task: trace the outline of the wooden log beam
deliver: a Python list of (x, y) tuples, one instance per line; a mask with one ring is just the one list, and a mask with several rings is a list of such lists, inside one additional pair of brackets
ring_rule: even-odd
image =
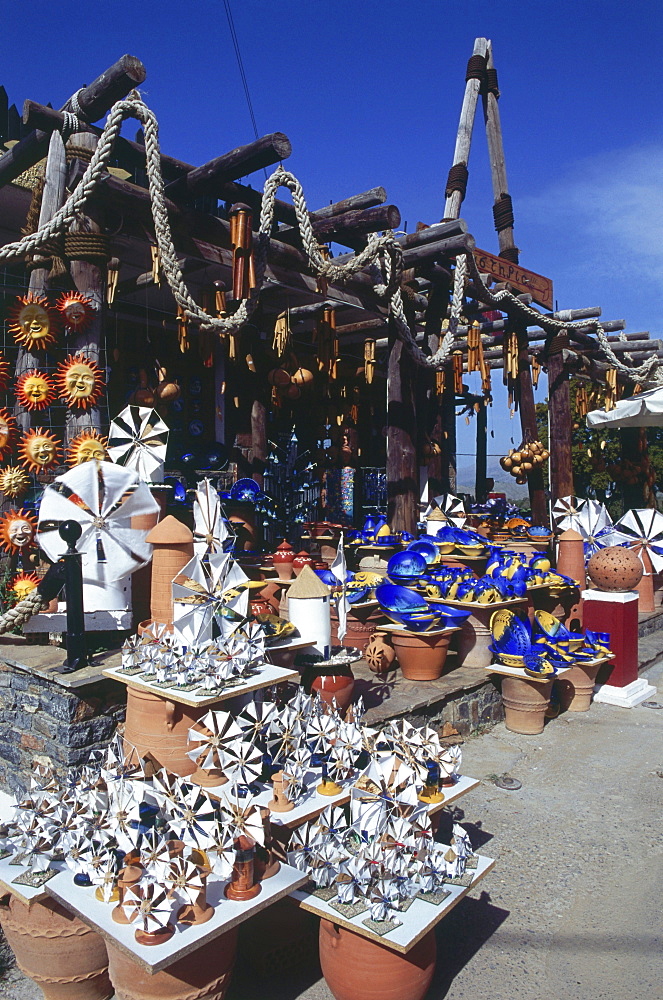
[[(526, 327), (515, 324), (518, 338), (518, 396), (522, 432), (524, 441), (538, 440), (538, 431), (529, 357), (529, 346)], [(537, 466), (532, 469), (527, 478), (533, 523), (543, 525), (548, 524), (548, 514), (542, 470)]]
[(559, 320), (563, 322), (575, 322), (584, 319), (598, 318), (602, 315), (602, 311), (601, 307), (585, 307), (587, 308), (561, 310), (546, 314), (547, 317)]
[[(420, 247), (426, 244), (439, 242), (467, 234), (467, 223), (462, 219), (453, 219), (430, 226), (412, 233), (395, 237), (396, 241), (404, 251)], [(355, 254), (344, 254), (334, 258), (335, 263), (342, 264), (352, 259)], [(472, 246), (476, 245), (472, 239)]]
[[(116, 301), (135, 293), (143, 290), (156, 284), (154, 277), (153, 271), (149, 270), (130, 278), (124, 279), (118, 282), (115, 294)], [(199, 270), (204, 266), (200, 261), (188, 258), (184, 258), (179, 260), (180, 267), (184, 275), (190, 274)], [(161, 283), (168, 285), (162, 277)]]
[[(311, 220), (321, 220), (344, 214), (347, 212), (361, 210), (383, 204), (386, 200), (386, 190), (382, 187), (376, 187), (323, 207), (309, 213)], [(294, 226), (282, 226), (277, 233), (278, 237), (284, 240), (296, 231)]]
[[(461, 164), (468, 165), (471, 146), (472, 134), (477, 103), (481, 87), (481, 81), (477, 79), (468, 79), (466, 83), (457, 134), (453, 158), (453, 165)], [(464, 195), (462, 191), (453, 191), (446, 197), (444, 211), (444, 219), (456, 219), (460, 213), (460, 208)], [(477, 38), (474, 44), (473, 55), (485, 58), (488, 52), (489, 46), (488, 40), (484, 38)]]
[[(125, 55), (79, 92), (77, 97), (78, 103), (87, 121), (96, 121), (108, 111), (118, 99), (125, 97), (128, 93), (143, 82), (146, 76), (145, 67), (135, 56)], [(35, 130), (22, 139), (0, 157), (0, 188), (13, 181), (23, 172), (33, 166), (45, 156), (48, 148), (49, 132)], [(71, 111), (71, 97), (61, 110)]]
[(291, 142), (283, 132), (276, 132), (264, 136), (251, 143), (236, 148), (202, 165), (191, 170), (183, 176), (166, 185), (166, 194), (176, 200), (196, 197), (205, 194), (223, 197), (222, 190), (226, 182), (233, 181), (288, 158), (292, 151)]
[[(485, 125), (490, 163), (494, 205), (497, 205), (500, 200), (508, 196), (508, 185), (498, 101), (498, 96), (485, 86), (482, 91), (482, 99)], [(519, 252), (514, 240), (513, 225), (497, 230), (500, 255), (518, 261)], [(486, 58), (486, 69), (494, 69), (492, 46), (489, 42)]]
[[(345, 239), (396, 228), (400, 225), (401, 217), (399, 209), (394, 205), (381, 205), (361, 210), (352, 210), (338, 215), (317, 219), (311, 216), (311, 221), (314, 234), (319, 243), (334, 242), (343, 244)], [(293, 228), (286, 231), (279, 230), (276, 236), (285, 242), (293, 243), (299, 240), (299, 231)]]
[(547, 363), (548, 375), (548, 394), (550, 437), (549, 443), (551, 492), (554, 499), (575, 494), (573, 472), (572, 443), (573, 421), (571, 411), (569, 380), (563, 357), (564, 349), (568, 350), (569, 338), (565, 331), (557, 336), (553, 342)]
[(416, 449), (417, 425), (415, 409), (415, 366), (401, 343), (392, 332), (392, 343), (388, 366), (387, 395), (387, 447), (386, 466), (388, 499), (387, 518), (393, 532), (406, 531), (415, 535), (418, 509), (418, 471)]

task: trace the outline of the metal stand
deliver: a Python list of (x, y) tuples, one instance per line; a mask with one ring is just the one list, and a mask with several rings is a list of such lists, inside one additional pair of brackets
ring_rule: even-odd
[(82, 527), (77, 521), (67, 520), (59, 527), (59, 535), (68, 544), (68, 548), (61, 558), (64, 568), (67, 624), (66, 631), (66, 642), (67, 658), (65, 663), (58, 671), (64, 673), (73, 672), (88, 665), (88, 658), (85, 631), (83, 601), (82, 568), (82, 557), (75, 546), (82, 533)]

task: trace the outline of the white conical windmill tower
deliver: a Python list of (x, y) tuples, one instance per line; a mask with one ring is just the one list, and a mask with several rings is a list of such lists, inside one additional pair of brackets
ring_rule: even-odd
[[(158, 506), (145, 482), (132, 470), (107, 462), (90, 461), (75, 467), (45, 488), (39, 510), (38, 543), (50, 560), (57, 561), (68, 547), (60, 536), (59, 528), (66, 520), (76, 520), (83, 529), (76, 548), (82, 555), (85, 612), (128, 610), (128, 588), (122, 585), (134, 571), (148, 562), (151, 556), (151, 545), (145, 541), (146, 531), (131, 527), (131, 518), (157, 512)], [(111, 628), (115, 626), (107, 623), (96, 627)]]

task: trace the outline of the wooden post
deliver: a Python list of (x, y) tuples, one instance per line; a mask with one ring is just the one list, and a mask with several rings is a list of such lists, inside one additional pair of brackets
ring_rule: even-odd
[[(51, 134), (45, 171), (45, 179), (39, 218), (39, 226), (45, 225), (61, 207), (65, 201), (66, 161), (65, 149), (61, 136), (58, 132)], [(21, 347), (18, 352), (15, 374), (17, 378), (30, 368), (38, 368), (42, 363), (39, 356)], [(30, 275), (29, 292), (39, 295), (45, 291), (48, 283), (49, 267), (35, 268)], [(30, 413), (18, 404), (15, 408), (15, 415), (19, 429), (25, 434), (31, 426)]]
[[(105, 304), (106, 262), (100, 259), (95, 261), (72, 259), (70, 266), (71, 278), (76, 289), (89, 298), (93, 314), (92, 322), (86, 331), (69, 337), (70, 354), (82, 353), (103, 368), (102, 348), (104, 344), (103, 324)], [(86, 411), (68, 408), (66, 415), (66, 444), (83, 430), (91, 428), (101, 430), (101, 419), (98, 407), (93, 407)], [(86, 214), (79, 216), (69, 229), (71, 234), (79, 233), (102, 234), (101, 212), (88, 204), (85, 210)], [(90, 133), (82, 133), (74, 136), (70, 144), (89, 150), (92, 156), (98, 143), (98, 138)]]
[[(474, 121), (477, 103), (481, 87), (481, 79), (471, 78), (466, 81), (465, 93), (462, 105), (455, 146), (453, 162), (454, 167), (463, 165), (467, 167), (469, 159)], [(457, 219), (460, 213), (460, 207), (464, 197), (464, 191), (455, 190), (450, 192), (446, 198), (444, 212), (444, 219)], [(477, 38), (474, 44), (473, 55), (485, 58), (490, 44), (486, 38)]]
[(568, 347), (568, 334), (563, 330), (549, 342), (547, 350), (547, 361), (550, 436), (549, 437), (551, 494), (554, 499), (575, 495), (574, 483), (572, 456), (572, 422), (569, 379), (568, 373), (564, 365), (562, 351)]
[[(523, 441), (538, 440), (538, 432), (529, 358), (529, 347), (526, 326), (516, 323), (518, 342), (518, 393), (521, 425)], [(534, 467), (528, 476), (528, 487), (533, 523), (537, 525), (547, 525), (549, 519), (542, 471), (541, 467)]]
[(253, 402), (251, 412), (252, 461), (252, 477), (262, 488), (264, 484), (264, 474), (267, 456), (267, 410), (264, 400), (256, 398)]
[(484, 503), (487, 497), (487, 404), (485, 398), (479, 398), (479, 408), (476, 414), (476, 464), (475, 487), (475, 498), (477, 503)]
[[(443, 465), (447, 454), (444, 434), (441, 401), (438, 397), (434, 376), (428, 406), (428, 418), (429, 438), (440, 445), (440, 452), (429, 455), (428, 466), (428, 496), (429, 502), (443, 491)], [(433, 285), (429, 298), (429, 302), (425, 317), (425, 334), (430, 351), (434, 354), (439, 348), (440, 343), (441, 321), (448, 305), (449, 281), (441, 281)]]
[(416, 422), (414, 398), (414, 363), (404, 350), (402, 342), (393, 333), (393, 320), (390, 320), (390, 339), (391, 345), (388, 364), (387, 397), (387, 455), (386, 462), (388, 501), (387, 518), (393, 532), (404, 531), (415, 533), (418, 511), (418, 471), (416, 449)]
[(509, 195), (498, 102), (499, 94), (495, 92), (497, 80), (494, 68), (492, 47), (489, 43), (487, 58), (487, 78), (482, 97), (484, 116), (490, 160), (496, 228), (501, 214), (498, 210), (498, 204), (506, 213), (506, 218), (500, 224), (505, 226), (498, 230), (498, 236), (500, 255), (518, 264), (518, 251), (514, 241), (512, 212), (510, 225), (504, 225), (508, 218), (511, 203)]

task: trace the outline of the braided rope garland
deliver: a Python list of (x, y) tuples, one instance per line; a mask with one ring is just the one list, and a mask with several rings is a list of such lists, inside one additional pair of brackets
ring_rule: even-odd
[[(640, 382), (662, 384), (661, 361), (653, 356), (637, 367), (625, 366), (611, 349), (605, 332), (598, 321), (567, 323), (547, 317), (524, 303), (506, 289), (492, 294), (482, 280), (472, 253), (457, 256), (449, 326), (435, 354), (428, 355), (418, 346), (405, 316), (400, 288), (403, 268), (403, 251), (390, 230), (380, 237), (371, 236), (365, 249), (343, 265), (324, 259), (316, 240), (300, 181), (280, 165), (265, 182), (258, 231), (255, 236), (254, 247), (256, 284), (231, 317), (214, 317), (203, 311), (190, 294), (176, 255), (165, 202), (158, 123), (155, 115), (135, 91), (112, 107), (93, 156), (80, 182), (62, 207), (36, 232), (0, 248), (0, 262), (32, 254), (61, 234), (77, 216), (102, 179), (124, 119), (132, 117), (140, 121), (144, 129), (147, 173), (152, 212), (162, 269), (177, 304), (204, 331), (215, 331), (222, 335), (238, 332), (250, 319), (257, 306), (264, 281), (267, 253), (274, 217), (276, 192), (281, 185), (290, 189), (305, 253), (312, 271), (334, 283), (342, 283), (347, 277), (366, 268), (374, 275), (376, 295), (387, 302), (390, 315), (394, 317), (396, 333), (417, 365), (435, 369), (442, 368), (448, 362), (455, 340), (467, 282), (469, 278), (483, 290), (487, 302), (501, 310), (534, 320), (548, 332), (594, 326), (602, 350), (614, 368)], [(75, 94), (70, 103), (74, 113), (67, 112), (62, 129), (64, 135), (72, 134), (73, 118), (82, 117)]]
[(26, 622), (35, 614), (42, 610), (47, 604), (37, 589), (35, 589), (13, 607), (0, 616), (0, 634), (4, 634), (14, 628), (22, 625)]

